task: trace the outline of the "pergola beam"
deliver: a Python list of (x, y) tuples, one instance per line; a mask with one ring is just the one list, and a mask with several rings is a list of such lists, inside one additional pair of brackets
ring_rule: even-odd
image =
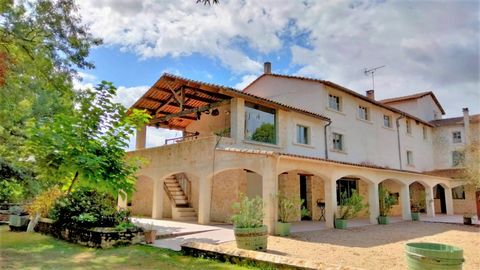
[(218, 102), (217, 102), (203, 106), (193, 109), (184, 110), (180, 112), (166, 115), (162, 117), (157, 118), (150, 121), (150, 124), (154, 124), (159, 123), (170, 120), (170, 119), (178, 117), (187, 116), (193, 113), (202, 112), (209, 110), (212, 108), (218, 107), (228, 103), (230, 101), (228, 100), (223, 100)]
[[(211, 96), (211, 98), (202, 97), (192, 94), (190, 94), (184, 93), (184, 97), (187, 98), (203, 102), (208, 103), (216, 102), (219, 101), (214, 98), (220, 99), (224, 99), (229, 97), (221, 95), (223, 96), (216, 95), (213, 93), (206, 91), (198, 90), (200, 92)], [(166, 93), (172, 93), (171, 90), (166, 89), (155, 86), (152, 88), (158, 91)], [(188, 88), (196, 91), (197, 91), (197, 89), (192, 88)], [(172, 98), (176, 99), (173, 95)]]

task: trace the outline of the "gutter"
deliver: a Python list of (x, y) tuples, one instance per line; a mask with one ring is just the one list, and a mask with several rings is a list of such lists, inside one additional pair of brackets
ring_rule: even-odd
[(329, 119), (328, 122), (328, 124), (324, 126), (324, 135), (325, 151), (325, 159), (328, 160), (328, 151), (327, 134), (327, 127), (331, 125), (332, 124), (332, 120)]
[(400, 133), (399, 129), (400, 125), (399, 120), (406, 117), (404, 115), (400, 115), (397, 119), (396, 117), (397, 136), (398, 146), (399, 164), (399, 169), (402, 170), (403, 170), (402, 162), (401, 149)]

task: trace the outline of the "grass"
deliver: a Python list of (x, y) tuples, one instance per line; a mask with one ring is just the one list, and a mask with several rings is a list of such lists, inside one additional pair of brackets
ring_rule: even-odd
[(48, 236), (37, 233), (15, 232), (10, 232), (8, 226), (4, 225), (0, 227), (0, 269), (7, 269), (113, 269), (117, 270), (124, 269), (228, 269), (236, 270), (245, 269), (254, 269), (251, 267), (244, 267), (212, 260), (202, 259), (185, 256), (178, 252), (142, 245), (136, 245), (107, 249), (93, 249), (70, 243)]

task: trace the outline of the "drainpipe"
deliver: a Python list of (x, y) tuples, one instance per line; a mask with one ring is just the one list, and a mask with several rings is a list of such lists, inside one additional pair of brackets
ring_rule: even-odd
[(327, 127), (331, 125), (332, 123), (332, 122), (329, 118), (328, 123), (328, 124), (324, 126), (324, 135), (325, 151), (325, 159), (328, 160), (328, 151), (327, 134)]
[(405, 117), (406, 116), (402, 115), (397, 118), (396, 119), (397, 135), (398, 147), (399, 163), (399, 167), (401, 171), (402, 169), (402, 161), (401, 150), (400, 137), (400, 133), (399, 129), (400, 125), (399, 120)]

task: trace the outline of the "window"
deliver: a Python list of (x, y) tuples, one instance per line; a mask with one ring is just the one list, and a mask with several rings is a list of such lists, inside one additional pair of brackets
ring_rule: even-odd
[(461, 133), (460, 131), (454, 131), (452, 134), (453, 143), (460, 143), (462, 142), (462, 138)]
[(338, 133), (334, 133), (332, 134), (333, 140), (333, 148), (334, 150), (343, 151), (344, 149), (343, 135)]
[(428, 132), (427, 134), (428, 131), (426, 126), (423, 126), (423, 139), (426, 140), (427, 140), (428, 136)]
[(350, 198), (352, 194), (352, 190), (357, 190), (357, 179), (345, 178), (341, 178), (336, 182), (337, 200), (337, 205), (341, 204), (340, 203), (341, 197), (342, 199), (341, 194), (345, 194), (345, 198)]
[(341, 111), (340, 97), (335, 95), (329, 94), (329, 108), (333, 109), (337, 111)]
[(250, 140), (272, 144), (276, 144), (276, 113), (275, 109), (270, 108), (247, 102), (245, 104), (245, 139)]
[(406, 130), (407, 134), (411, 134), (412, 133), (411, 124), (410, 120), (408, 119), (406, 119)]
[(299, 125), (296, 126), (297, 134), (296, 132), (297, 139), (296, 137), (296, 142), (300, 144), (310, 144), (309, 137), (309, 128), (305, 126)]
[(413, 152), (411, 151), (407, 151), (407, 165), (412, 165), (413, 167)]
[(363, 106), (359, 106), (358, 109), (358, 115), (360, 119), (365, 120), (369, 120), (368, 108)]
[(459, 187), (452, 188), (452, 198), (455, 199), (459, 199), (463, 200), (465, 199), (465, 195), (464, 186), (457, 186)]
[(391, 128), (392, 126), (391, 116), (385, 115), (383, 117), (384, 123), (384, 127)]
[(454, 167), (462, 165), (464, 161), (465, 155), (464, 157), (464, 152), (458, 151), (453, 151), (452, 154), (452, 166)]

